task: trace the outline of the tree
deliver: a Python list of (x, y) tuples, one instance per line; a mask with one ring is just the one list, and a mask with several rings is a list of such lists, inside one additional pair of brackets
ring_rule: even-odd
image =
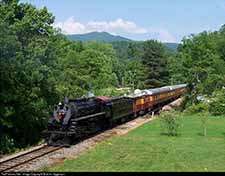
[(124, 80), (126, 85), (126, 86), (130, 87), (134, 89), (139, 89), (144, 88), (144, 87), (145, 69), (141, 61), (136, 59), (132, 60), (127, 60), (125, 65), (124, 63), (123, 67), (125, 68)]
[(159, 87), (164, 86), (168, 84), (168, 78), (169, 74), (167, 65), (167, 61), (166, 54), (164, 46), (160, 43), (154, 40), (150, 40), (145, 42), (144, 41), (143, 49), (142, 62), (144, 66), (145, 66), (147, 71), (147, 75), (145, 84), (147, 88)]
[(90, 79), (88, 79), (89, 88), (95, 90), (100, 88), (113, 86), (113, 83), (115, 83), (115, 76), (113, 76), (113, 63), (115, 59), (115, 54), (113, 49), (111, 45), (101, 42), (89, 42), (84, 45), (85, 49), (81, 54), (81, 58), (82, 62), (81, 64), (81, 68), (83, 68), (83, 75), (88, 75)]
[[(2, 134), (4, 141), (1, 140), (4, 144), (3, 152), (6, 148), (7, 142), (16, 147), (22, 147), (37, 142), (40, 138), (40, 132), (43, 128), (48, 115), (48, 108), (57, 98), (54, 81), (52, 81), (53, 74), (52, 69), (55, 65), (55, 54), (54, 47), (50, 38), (54, 35), (54, 31), (51, 26), (53, 22), (54, 18), (45, 8), (38, 10), (30, 4), (20, 4), (15, 0), (9, 1), (0, 1), (0, 8), (1, 13), (0, 18), (0, 44), (1, 53), (0, 58), (1, 75), (0, 79), (1, 83), (1, 92), (0, 94), (1, 110)], [(29, 130), (32, 129), (32, 134)]]
[(180, 118), (179, 120), (178, 114), (175, 113), (177, 112), (172, 111), (174, 112), (162, 112), (162, 114), (160, 114), (161, 127), (162, 133), (160, 134), (165, 135), (172, 136), (176, 136), (178, 135), (179, 129), (181, 125)]
[(220, 89), (222, 90), (217, 90), (213, 92), (213, 97), (209, 105), (209, 112), (213, 114), (214, 115), (224, 115), (225, 113), (225, 88)]
[(224, 84), (225, 66), (223, 50), (224, 38), (222, 32), (222, 28), (220, 31), (210, 32), (205, 31), (199, 34), (195, 35), (191, 35), (187, 38), (182, 39), (182, 43), (178, 47), (178, 51), (175, 57), (170, 60), (170, 70), (172, 77), (172, 81), (176, 83), (188, 83), (190, 88), (190, 92), (192, 96), (190, 101), (196, 102), (196, 97), (203, 94), (206, 95), (211, 96), (215, 90), (220, 90)]
[(21, 56), (19, 53), (20, 48), (21, 48), (20, 44), (17, 40), (16, 37), (12, 31), (8, 30), (8, 25), (4, 23), (1, 19), (0, 22), (0, 68), (1, 66), (0, 73), (0, 107), (1, 105), (0, 112), (0, 148), (0, 152), (4, 153), (4, 152), (12, 150), (14, 146), (14, 142), (12, 137), (9, 133), (11, 129), (12, 131), (13, 125), (13, 117), (15, 116), (15, 112), (13, 104), (15, 104), (16, 100), (16, 96), (13, 96), (16, 91), (17, 87), (16, 84), (17, 82), (15, 80), (18, 67), (18, 61), (17, 61)]

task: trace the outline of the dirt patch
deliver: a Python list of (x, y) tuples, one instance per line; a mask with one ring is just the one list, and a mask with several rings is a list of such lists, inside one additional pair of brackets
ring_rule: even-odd
[(56, 159), (55, 158), (54, 163), (50, 164), (49, 167), (59, 164), (62, 164), (66, 158), (64, 157), (62, 158)]

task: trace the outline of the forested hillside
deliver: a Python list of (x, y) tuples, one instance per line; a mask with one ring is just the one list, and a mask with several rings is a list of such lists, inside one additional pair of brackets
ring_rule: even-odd
[(91, 33), (81, 34), (67, 35), (68, 39), (72, 41), (79, 41), (77, 40), (84, 41), (88, 41), (92, 40), (103, 41), (109, 42), (122, 41), (128, 41), (126, 42), (133, 41), (124, 37), (112, 35), (106, 32), (89, 32)]
[[(68, 39), (71, 41), (93, 41), (91, 40), (102, 41), (109, 42), (117, 45), (117, 42), (119, 46), (120, 44), (121, 42), (122, 44), (121, 46), (125, 45), (125, 46), (129, 44), (130, 43), (140, 43), (143, 41), (135, 41), (124, 37), (112, 35), (112, 34), (105, 32), (91, 32), (89, 33), (83, 34), (79, 34), (67, 35)], [(178, 46), (178, 43), (163, 43), (163, 44), (167, 49), (171, 50), (176, 51)]]
[(45, 128), (48, 117), (52, 112), (53, 105), (59, 101), (65, 96), (72, 98), (84, 96), (90, 91), (97, 95), (107, 95), (111, 96), (124, 94), (116, 90), (120, 87), (128, 87), (132, 90), (145, 88), (158, 87), (170, 84), (188, 83), (190, 87), (188, 104), (197, 103), (198, 95), (203, 95), (212, 98), (213, 104), (209, 106), (214, 114), (219, 114), (224, 113), (225, 96), (225, 90), (221, 88), (225, 86), (225, 25), (219, 31), (211, 32), (205, 32), (184, 38), (182, 42), (178, 47), (177, 52), (170, 51), (160, 42), (153, 40), (142, 42), (128, 42), (124, 41), (116, 42), (88, 41), (84, 42), (78, 41), (74, 42), (69, 40), (66, 36), (53, 29), (54, 17), (45, 6), (39, 10), (30, 4), (24, 3), (20, 3), (16, 0), (1, 0), (0, 5), (0, 106), (0, 153), (12, 152), (16, 148), (21, 148), (35, 144), (40, 141), (41, 137), (40, 132)]

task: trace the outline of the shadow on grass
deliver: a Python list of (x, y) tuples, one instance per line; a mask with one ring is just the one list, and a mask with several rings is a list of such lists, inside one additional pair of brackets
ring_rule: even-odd
[(200, 135), (198, 136), (205, 136), (203, 132), (200, 132), (196, 134)]
[[(196, 133), (200, 136), (208, 136), (206, 135), (208, 134), (204, 135), (204, 133), (203, 132)], [(225, 132), (222, 132), (222, 134), (225, 138)]]
[(181, 133), (173, 134), (171, 134), (163, 132), (159, 134), (163, 136), (173, 137), (177, 137), (181, 136)]
[(221, 133), (224, 135), (225, 138), (225, 132)]

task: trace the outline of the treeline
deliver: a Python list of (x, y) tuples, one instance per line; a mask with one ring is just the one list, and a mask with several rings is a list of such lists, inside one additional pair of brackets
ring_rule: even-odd
[[(148, 88), (153, 88), (168, 85), (169, 83), (169, 62), (168, 58), (176, 52), (167, 48), (161, 42), (154, 40), (148, 40), (143, 42), (129, 42), (125, 41), (117, 42), (111, 42), (116, 52), (117, 57), (120, 63), (120, 67), (119, 68), (120, 74), (118, 74), (118, 78), (120, 85), (125, 86), (133, 87), (134, 89), (139, 88), (139, 89)], [(125, 82), (123, 85), (123, 78)], [(123, 76), (121, 77), (119, 75)]]
[(225, 114), (225, 25), (223, 25), (218, 31), (210, 32), (205, 31), (201, 33), (194, 35), (193, 34), (183, 39), (181, 44), (178, 46), (178, 50), (175, 56), (169, 58), (170, 66), (170, 81), (172, 84), (183, 83), (187, 83), (189, 86), (189, 93), (187, 99), (187, 106), (190, 111), (197, 112), (210, 112), (215, 115), (220, 115)]

